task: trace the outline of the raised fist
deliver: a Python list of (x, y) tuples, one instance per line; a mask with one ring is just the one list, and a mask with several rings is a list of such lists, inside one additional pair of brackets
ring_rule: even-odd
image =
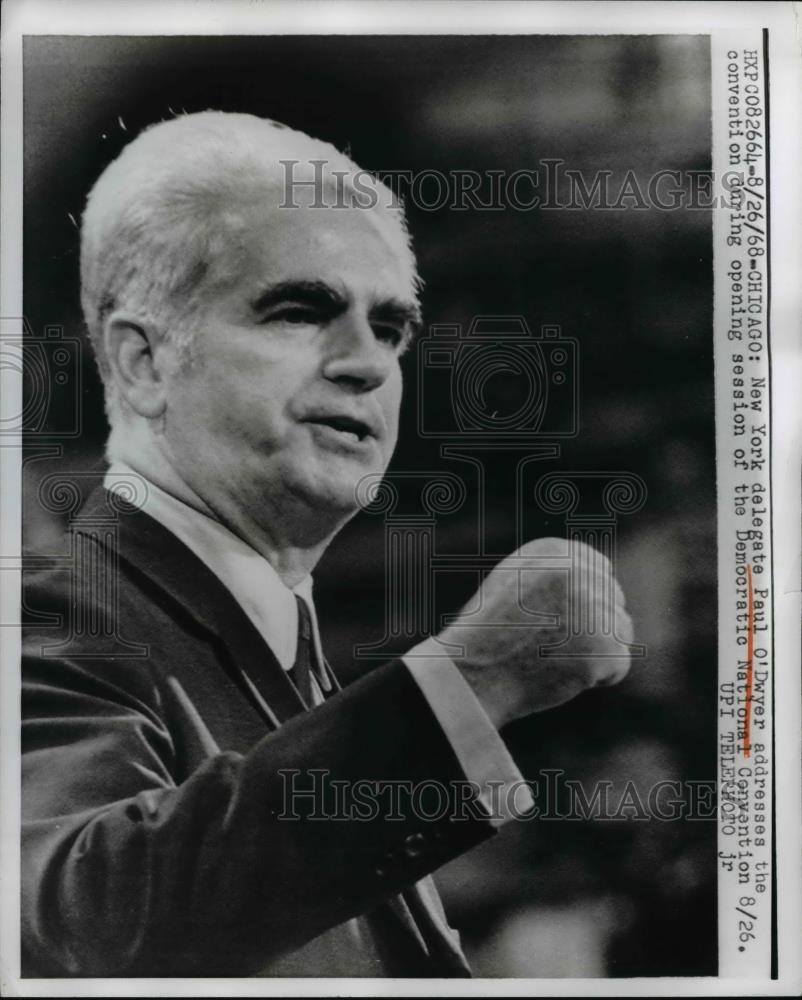
[(607, 557), (584, 543), (550, 538), (528, 542), (494, 568), (484, 580), (474, 600), (438, 636), (439, 641), (462, 647), (464, 654), (453, 659), (498, 728), (512, 720), (562, 704), (589, 688), (617, 683), (627, 675), (630, 663), (628, 647), (632, 640), (632, 624), (625, 608), (624, 597)]

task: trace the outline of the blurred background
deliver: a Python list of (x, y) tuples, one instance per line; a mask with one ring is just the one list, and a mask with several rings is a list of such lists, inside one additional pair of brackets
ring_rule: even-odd
[[(486, 508), (480, 528), (476, 466), (443, 454), (444, 438), (420, 434), (419, 412), (445, 422), (454, 399), (435, 388), (414, 349), (404, 359), (407, 388), (393, 472), (459, 476), (467, 487), (464, 502), (436, 518), (434, 544), (437, 555), (505, 554), (524, 537), (566, 534), (562, 516), (544, 514), (533, 501), (533, 483), (543, 472), (626, 471), (641, 477), (649, 493), (645, 506), (617, 522), (617, 569), (645, 656), (620, 688), (590, 693), (557, 710), (519, 722), (504, 734), (526, 778), (554, 768), (591, 790), (595, 781), (633, 782), (644, 800), (656, 781), (713, 780), (715, 773), (716, 608), (711, 215), (706, 210), (478, 210), (425, 209), (407, 202), (422, 277), (425, 322), (468, 328), (476, 316), (522, 316), (533, 331), (552, 323), (577, 342), (578, 434), (560, 442), (560, 454), (529, 466), (522, 502), (515, 500), (516, 467), (532, 450), (531, 436), (481, 453)], [(25, 41), (24, 304), (29, 327), (37, 339), (52, 325), (67, 348), (59, 390), (39, 399), (29, 360), (24, 543), (27, 551), (60, 551), (62, 523), (37, 500), (37, 485), (50, 471), (101, 470), (106, 429), (100, 388), (88, 347), (81, 340), (77, 229), (87, 192), (103, 168), (142, 127), (177, 113), (214, 108), (269, 116), (332, 142), (370, 170), (514, 172), (556, 158), (587, 180), (607, 169), (614, 195), (630, 170), (644, 192), (657, 170), (710, 171), (709, 39), (695, 36), (287, 37), (266, 38), (36, 37)], [(489, 976), (623, 976), (716, 974), (715, 823), (545, 819), (511, 824), (500, 835), (437, 874), (451, 922), (461, 930), (475, 974)], [(343, 679), (354, 679), (377, 662), (356, 651), (385, 637), (385, 519), (363, 512), (335, 541), (316, 574), (317, 600), (329, 657)], [(481, 575), (470, 568), (435, 575), (435, 622), (467, 601)], [(488, 399), (514, 410), (525, 386), (509, 370), (487, 383)], [(415, 477), (407, 477), (394, 515), (415, 517), (422, 510)]]

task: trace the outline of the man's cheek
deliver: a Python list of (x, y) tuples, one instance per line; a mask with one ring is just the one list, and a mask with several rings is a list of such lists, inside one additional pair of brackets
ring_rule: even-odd
[(403, 386), (400, 369), (388, 382), (385, 388), (385, 396), (382, 402), (382, 406), (387, 432), (387, 437), (391, 452), (394, 448), (398, 435)]
[(263, 393), (251, 394), (244, 391), (240, 393), (229, 391), (228, 394), (219, 396), (215, 406), (215, 417), (214, 422), (221, 434), (229, 439), (232, 445), (249, 442), (253, 444), (265, 443), (276, 439), (280, 429), (274, 416), (270, 411), (269, 403)]

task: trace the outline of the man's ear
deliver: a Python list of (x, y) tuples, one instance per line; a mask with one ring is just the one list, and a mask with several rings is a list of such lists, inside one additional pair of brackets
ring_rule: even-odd
[(104, 330), (104, 345), (107, 358), (120, 393), (137, 414), (148, 419), (159, 418), (165, 411), (167, 400), (167, 360), (164, 341), (153, 324), (127, 313), (115, 312), (107, 320)]

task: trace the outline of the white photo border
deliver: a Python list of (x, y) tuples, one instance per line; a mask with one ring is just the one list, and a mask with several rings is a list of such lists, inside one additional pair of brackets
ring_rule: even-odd
[[(435, 1), (431, 2), (277, 2), (273, 0), (116, 0), (5, 0), (2, 13), (2, 269), (0, 317), (22, 316), (22, 39), (27, 34), (193, 35), (330, 34), (715, 34), (723, 31), (766, 30), (771, 89), (771, 338), (773, 447), (771, 472), (774, 526), (774, 638), (778, 688), (775, 694), (777, 868), (778, 978), (743, 979), (479, 980), (454, 982), (417, 980), (83, 979), (22, 980), (19, 976), (19, 637), (13, 629), (1, 629), (2, 793), (0, 896), (0, 988), (7, 996), (292, 996), (323, 995), (562, 996), (789, 995), (802, 990), (799, 938), (802, 927), (802, 808), (801, 779), (802, 687), (800, 683), (800, 487), (802, 351), (801, 313), (802, 219), (802, 63), (795, 3), (548, 3)], [(17, 616), (19, 601), (21, 442), (7, 439), (0, 450), (2, 606), (4, 622)], [(2, 390), (10, 410), (21, 400), (21, 377), (3, 370)]]

